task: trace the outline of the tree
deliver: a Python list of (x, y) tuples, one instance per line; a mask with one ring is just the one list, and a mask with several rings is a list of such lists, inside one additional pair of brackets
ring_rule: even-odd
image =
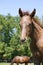
[(4, 58), (3, 57), (3, 55), (5, 51), (4, 48), (5, 50), (5, 43), (4, 42), (0, 42), (0, 59)]
[[(18, 16), (12, 17), (14, 16), (11, 16), (8, 12), (8, 15), (6, 16), (0, 15), (0, 58), (3, 59), (1, 58), (6, 59), (11, 59), (15, 56), (18, 55), (22, 56), (20, 55), (26, 55), (31, 56), (32, 54), (31, 55), (30, 45), (31, 39), (30, 38), (23, 44), (21, 44), (20, 39), (20, 34), (21, 30), (19, 25), (20, 17)], [(36, 18), (40, 20), (40, 19), (37, 15)], [(43, 18), (42, 16), (42, 20), (43, 22)]]

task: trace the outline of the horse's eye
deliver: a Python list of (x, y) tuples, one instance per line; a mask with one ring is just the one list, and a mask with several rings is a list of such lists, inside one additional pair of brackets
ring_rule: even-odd
[(29, 26), (31, 25), (30, 23)]
[(28, 24), (28, 26), (31, 26), (31, 24)]

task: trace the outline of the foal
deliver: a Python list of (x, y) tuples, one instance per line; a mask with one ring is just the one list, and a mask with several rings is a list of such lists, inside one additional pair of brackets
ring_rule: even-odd
[(16, 56), (16, 58), (15, 56), (11, 62), (11, 65), (13, 65), (13, 63), (17, 63), (17, 65), (19, 65), (19, 63), (22, 63), (20, 64), (25, 63), (25, 65), (29, 65), (28, 64), (30, 60), (30, 57), (26, 56)]
[(35, 8), (31, 14), (27, 12), (23, 12), (19, 7), (19, 14), (21, 18), (20, 22), (21, 32), (21, 37), (20, 38), (21, 42), (22, 42), (26, 41), (29, 36), (31, 39), (30, 47), (34, 60), (34, 65), (40, 65), (40, 62), (42, 62), (42, 65), (43, 65), (43, 28), (41, 24), (40, 24), (38, 20), (37, 21), (35, 17), (34, 19), (35, 12), (36, 14), (36, 10)]

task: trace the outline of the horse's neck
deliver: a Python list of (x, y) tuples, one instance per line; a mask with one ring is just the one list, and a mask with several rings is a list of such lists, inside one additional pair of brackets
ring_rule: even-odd
[(33, 20), (34, 30), (34, 36), (36, 39), (37, 41), (39, 39), (40, 35), (42, 29), (41, 26), (34, 21)]

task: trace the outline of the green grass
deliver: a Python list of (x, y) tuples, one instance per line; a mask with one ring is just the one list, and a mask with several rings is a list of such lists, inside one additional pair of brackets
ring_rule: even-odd
[[(0, 63), (0, 65), (10, 65), (10, 63)], [(32, 63), (28, 63), (28, 65), (35, 65)], [(24, 64), (19, 64), (20, 65), (26, 65)], [(13, 65), (17, 65), (17, 64), (13, 64)]]

